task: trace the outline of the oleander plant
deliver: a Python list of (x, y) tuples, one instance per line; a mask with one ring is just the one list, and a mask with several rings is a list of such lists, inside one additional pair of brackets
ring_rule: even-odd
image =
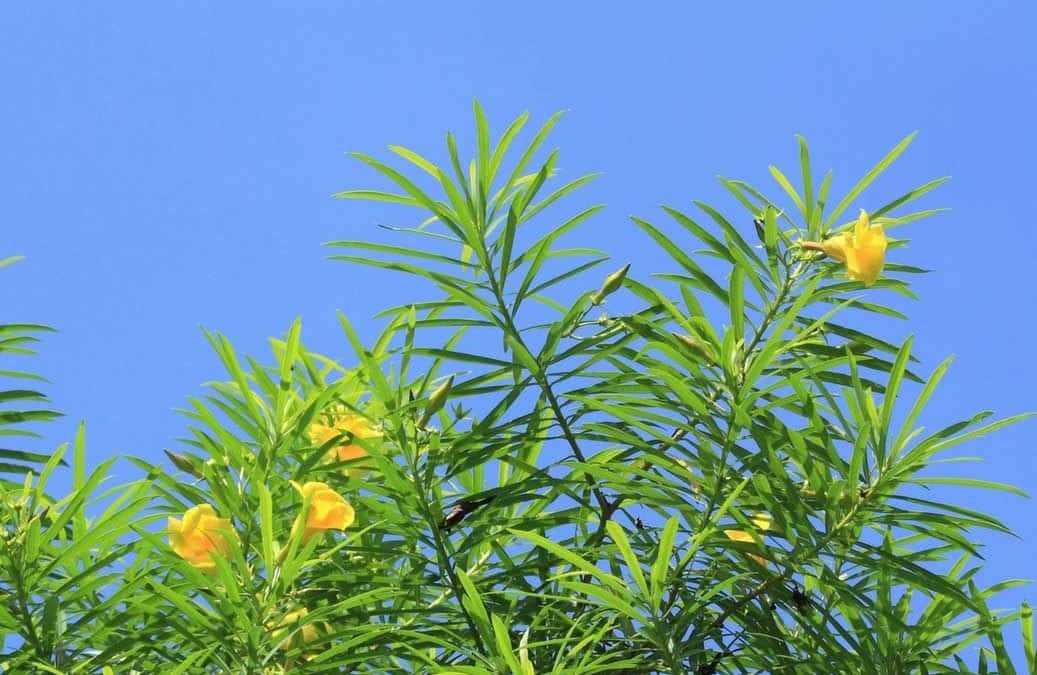
[[(935, 420), (926, 411), (950, 360), (931, 367), (915, 358), (911, 339), (894, 344), (874, 327), (911, 319), (888, 302), (910, 290), (926, 252), (905, 250), (904, 230), (937, 211), (909, 209), (945, 179), (933, 180), (887, 203), (869, 202), (867, 189), (911, 143), (901, 141), (843, 196), (830, 194), (831, 172), (817, 180), (803, 138), (797, 180), (771, 166), (777, 187), (770, 196), (743, 181), (721, 179), (735, 206), (726, 214), (704, 203), (631, 220), (630, 239), (658, 249), (659, 269), (642, 270), (588, 246), (604, 207), (572, 208), (569, 196), (595, 177), (557, 182), (557, 152), (544, 149), (558, 114), (530, 134), (523, 114), (495, 138), (476, 103), (474, 159), (464, 161), (450, 133), (442, 167), (406, 148), (390, 145), (396, 164), (358, 153), (381, 187), (342, 192), (335, 197), (381, 201), (390, 225), (370, 229), (371, 238), (328, 243), (346, 278), (399, 272), (412, 278), (412, 300), (378, 314), (380, 335), (368, 344), (342, 313), (342, 353), (325, 355), (306, 349), (300, 320), (291, 324), (265, 357), (243, 355), (219, 332), (206, 334), (225, 371), (183, 407), (186, 432), (157, 463), (137, 457), (116, 474), (137, 479), (113, 485), (114, 458), (88, 466), (85, 429), (49, 455), (24, 450), (19, 442), (56, 416), (26, 369), (3, 370), (0, 465), (0, 666), (5, 673), (427, 673), (532, 675), (536, 673), (1037, 673), (1031, 608), (1001, 606), (1000, 592), (1023, 580), (980, 586), (979, 532), (1008, 529), (966, 500), (980, 490), (1022, 491), (1012, 486), (941, 474), (959, 446), (1028, 416)], [(21, 359), (45, 326), (0, 324), (0, 353)], [(57, 473), (68, 474), (68, 494), (52, 494)]]

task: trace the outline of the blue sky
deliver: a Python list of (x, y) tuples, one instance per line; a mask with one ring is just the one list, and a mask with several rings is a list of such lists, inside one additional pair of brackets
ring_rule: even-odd
[[(380, 185), (347, 151), (381, 152), (391, 142), (442, 158), (443, 132), (450, 127), (468, 139), (472, 98), (481, 99), (496, 130), (526, 109), (539, 121), (558, 109), (571, 110), (554, 135), (563, 176), (605, 172), (583, 200), (610, 204), (584, 234), (644, 275), (666, 265), (629, 223), (631, 213), (661, 221), (658, 204), (689, 205), (692, 198), (728, 205), (714, 177), (723, 174), (767, 186), (769, 162), (795, 169), (795, 133), (808, 137), (817, 168), (833, 167), (838, 194), (909, 131), (921, 131), (913, 146), (859, 206), (876, 205), (935, 176), (954, 176), (924, 204), (953, 210), (904, 232), (912, 246), (891, 252), (893, 260), (935, 270), (915, 283), (922, 300), (909, 306), (912, 322), (882, 329), (893, 339), (913, 332), (927, 371), (952, 352), (958, 358), (923, 423), (933, 429), (989, 407), (1004, 415), (1037, 408), (1033, 266), (1036, 138), (1030, 120), (1037, 105), (1037, 53), (1030, 34), (1037, 15), (1034, 3), (881, 2), (851, 9), (846, 3), (480, 3), (270, 2), (272, 3), (7, 3), (0, 11), (0, 84), (0, 257), (22, 253), (28, 260), (2, 272), (3, 320), (48, 322), (61, 330), (44, 342), (37, 367), (54, 382), (49, 391), (68, 418), (50, 432), (52, 444), (71, 436), (74, 421), (87, 419), (91, 457), (128, 453), (155, 459), (186, 427), (173, 410), (221, 371), (199, 328), (222, 330), (245, 352), (264, 353), (267, 339), (301, 315), (309, 346), (345, 358), (349, 354), (333, 313), (342, 308), (371, 334), (376, 310), (412, 298), (405, 280), (325, 261), (321, 241), (386, 236), (380, 207), (331, 200), (337, 190)], [(1014, 497), (974, 493), (960, 496), (1003, 518), (1023, 539), (989, 538), (987, 580), (1027, 574), (1037, 553), (1033, 503)], [(985, 458), (969, 474), (1037, 490), (1037, 422), (1006, 430), (963, 450)], [(1032, 587), (1009, 598), (1037, 598)]]

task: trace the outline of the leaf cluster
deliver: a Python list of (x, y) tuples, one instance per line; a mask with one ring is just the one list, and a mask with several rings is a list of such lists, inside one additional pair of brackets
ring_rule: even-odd
[[(925, 374), (908, 339), (898, 344), (872, 332), (871, 317), (908, 318), (888, 303), (889, 292), (913, 299), (909, 278), (923, 269), (893, 262), (872, 290), (844, 278), (841, 266), (799, 246), (846, 229), (848, 209), (861, 203), (886, 231), (933, 216), (934, 209), (907, 210), (945, 180), (940, 178), (872, 207), (866, 190), (909, 145), (906, 137), (842, 196), (831, 195), (831, 173), (816, 181), (806, 142), (800, 138), (799, 186), (775, 166), (776, 198), (740, 180), (722, 179), (736, 213), (698, 202), (631, 221), (666, 258), (667, 269), (646, 277), (626, 265), (604, 271), (607, 253), (567, 243), (603, 206), (567, 207), (593, 174), (556, 185), (558, 153), (544, 148), (558, 114), (521, 142), (529, 117), (521, 115), (494, 142), (483, 110), (475, 104), (476, 156), (465, 164), (450, 133), (443, 167), (398, 145), (389, 148), (410, 170), (359, 154), (391, 187), (337, 194), (419, 211), (417, 227), (389, 227), (391, 241), (331, 241), (332, 259), (408, 275), (425, 296), (380, 314), (385, 326), (373, 344), (364, 344), (346, 315), (339, 316), (349, 355), (341, 361), (306, 349), (299, 320), (271, 344), (271, 362), (240, 355), (224, 335), (207, 335), (227, 374), (184, 408), (191, 427), (167, 465), (134, 460), (147, 479), (102, 496), (113, 500), (98, 517), (86, 515), (107, 462), (86, 476), (77, 437), (74, 493), (51, 504), (42, 493), (59, 451), (38, 478), (3, 494), (13, 505), (3, 530), (9, 609), (0, 608), (0, 624), (21, 636), (10, 663), (44, 672), (94, 672), (103, 664), (122, 672), (688, 673), (798, 672), (899, 673), (1017, 672), (1005, 646), (1003, 627), (1016, 623), (1023, 630), (1024, 672), (1037, 672), (1030, 610), (1005, 611), (992, 606), (997, 594), (1020, 580), (979, 587), (978, 530), (1009, 532), (995, 517), (951, 501), (947, 485), (1020, 492), (1010, 486), (938, 473), (952, 449), (1028, 416), (993, 419), (988, 411), (928, 433), (919, 425), (950, 361)], [(234, 544), (209, 576), (175, 554), (153, 523), (199, 504), (209, 504), (233, 525)], [(304, 541), (292, 534), (309, 506), (292, 484), (319, 480), (350, 502), (358, 518), (345, 532)], [(340, 425), (345, 417), (378, 433), (360, 434)]]

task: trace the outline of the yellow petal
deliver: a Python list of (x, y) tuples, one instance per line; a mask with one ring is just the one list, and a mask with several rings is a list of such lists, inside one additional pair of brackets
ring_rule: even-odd
[(170, 546), (176, 554), (183, 558), (197, 569), (208, 574), (216, 573), (216, 564), (212, 556), (228, 557), (232, 546), (231, 537), (235, 536), (229, 519), (219, 518), (211, 505), (201, 504), (187, 510), (182, 520), (170, 517), (167, 523)]
[(348, 477), (358, 477), (366, 474), (376, 467), (371, 463), (357, 461), (369, 456), (368, 448), (363, 444), (354, 441), (372, 441), (383, 436), (382, 432), (372, 424), (368, 418), (358, 414), (343, 414), (340, 408), (333, 408), (324, 416), (329, 425), (316, 422), (310, 425), (308, 432), (311, 440), (315, 445), (324, 446), (336, 439), (343, 438), (348, 439), (341, 444), (328, 448), (324, 461), (331, 462), (348, 461), (354, 463), (341, 470)]
[(348, 501), (323, 482), (308, 482), (302, 486), (295, 486), (309, 502), (309, 506), (305, 513), (301, 513), (296, 517), (292, 530), (293, 537), (301, 532), (303, 539), (307, 541), (314, 536), (328, 529), (345, 529), (352, 525), (355, 519), (355, 511)]
[(360, 439), (365, 439), (381, 437), (383, 434), (371, 425), (367, 418), (360, 415), (348, 415), (337, 420), (336, 425), (340, 430), (347, 432)]
[(847, 233), (842, 233), (836, 235), (821, 243), (821, 247), (825, 254), (841, 262), (846, 262), (846, 250), (852, 246), (852, 237)]
[[(826, 254), (835, 259), (846, 263), (847, 275), (850, 279), (859, 280), (869, 287), (875, 283), (882, 271), (888, 241), (881, 225), (871, 226), (867, 212), (862, 209), (855, 225), (853, 234), (846, 232), (836, 235), (821, 243), (820, 247)], [(811, 248), (816, 249), (818, 245), (811, 242)]]
[(884, 251), (886, 247), (886, 239), (882, 225), (876, 225), (860, 230), (858, 226), (858, 232), (855, 236), (854, 244), (857, 249), (870, 248), (880, 248)]
[(190, 533), (197, 529), (203, 518), (207, 516), (211, 517), (216, 515), (214, 508), (208, 504), (201, 504), (191, 508), (185, 513), (182, 528), (185, 533)]
[(864, 246), (871, 247), (881, 248), (884, 253), (886, 249), (888, 242), (887, 238), (884, 232), (884, 227), (880, 224), (876, 224), (869, 228), (868, 233), (868, 240)]
[(854, 234), (857, 245), (860, 245), (869, 228), (870, 222), (869, 218), (865, 210), (861, 208), (858, 220), (855, 225), (855, 230)]
[(330, 490), (329, 486), (325, 483), (321, 482), (312, 481), (304, 483), (301, 487), (296, 483), (294, 485), (301, 493), (304, 499), (308, 498), (312, 499), (314, 495), (323, 490)]
[(847, 273), (849, 278), (862, 281), (867, 286), (873, 285), (878, 278), (884, 265), (885, 241), (880, 244), (848, 250), (847, 261)]
[(341, 461), (347, 461), (361, 459), (368, 456), (366, 449), (358, 445), (346, 445), (335, 447), (331, 454)]
[(313, 423), (308, 428), (308, 434), (311, 440), (314, 444), (321, 445), (325, 444), (333, 438), (339, 433), (332, 427), (319, 423)]

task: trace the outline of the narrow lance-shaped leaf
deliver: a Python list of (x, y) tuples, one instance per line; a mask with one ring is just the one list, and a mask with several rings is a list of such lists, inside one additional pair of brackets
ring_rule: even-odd
[(825, 229), (831, 229), (842, 214), (867, 187), (897, 159), (913, 140), (918, 132), (913, 132), (902, 140), (873, 167), (855, 184), (843, 199), (834, 207), (825, 220)]

